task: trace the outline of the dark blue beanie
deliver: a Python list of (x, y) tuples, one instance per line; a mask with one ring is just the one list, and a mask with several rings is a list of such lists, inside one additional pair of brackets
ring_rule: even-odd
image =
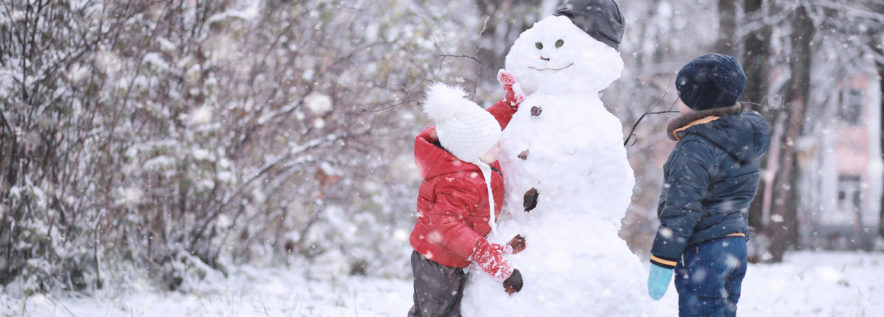
[(679, 97), (687, 106), (694, 110), (703, 110), (734, 105), (745, 88), (746, 77), (742, 68), (738, 61), (733, 57), (721, 54), (707, 54), (694, 59), (687, 64), (679, 71), (675, 82)]

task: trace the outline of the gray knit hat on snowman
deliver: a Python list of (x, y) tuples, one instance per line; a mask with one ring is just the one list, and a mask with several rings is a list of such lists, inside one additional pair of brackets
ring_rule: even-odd
[(432, 119), (436, 126), (436, 130), (441, 146), (460, 160), (477, 165), (481, 170), (488, 189), (490, 210), (489, 225), (494, 230), (494, 200), (491, 185), (491, 167), (479, 158), (494, 147), (500, 138), (501, 132), (500, 126), (496, 119), (488, 112), (475, 103), (465, 98), (466, 93), (460, 89), (437, 83), (430, 87), (423, 108), (424, 112)]

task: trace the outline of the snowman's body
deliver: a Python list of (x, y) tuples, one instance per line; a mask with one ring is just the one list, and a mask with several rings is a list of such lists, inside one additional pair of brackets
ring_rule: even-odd
[[(491, 242), (504, 243), (518, 233), (527, 238), (527, 250), (508, 257), (523, 276), (524, 286), (520, 292), (508, 296), (500, 284), (474, 268), (465, 289), (461, 312), (466, 316), (642, 316), (649, 306), (643, 279), (645, 274), (639, 260), (618, 235), (621, 220), (630, 202), (634, 179), (624, 148), (621, 122), (605, 109), (597, 94), (620, 75), (623, 65), (618, 52), (584, 33), (565, 17), (553, 16), (540, 21), (520, 36), (507, 56), (507, 70), (513, 73), (527, 95), (502, 135), (501, 163), (505, 180), (504, 213), (495, 232), (487, 237)], [(532, 191), (537, 193), (536, 206), (526, 213), (526, 195)]]

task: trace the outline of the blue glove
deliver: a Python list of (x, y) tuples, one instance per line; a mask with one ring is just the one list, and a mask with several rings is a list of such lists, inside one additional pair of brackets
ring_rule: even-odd
[(673, 273), (672, 269), (665, 268), (652, 263), (650, 267), (648, 282), (648, 289), (650, 297), (655, 300), (661, 299), (667, 290)]

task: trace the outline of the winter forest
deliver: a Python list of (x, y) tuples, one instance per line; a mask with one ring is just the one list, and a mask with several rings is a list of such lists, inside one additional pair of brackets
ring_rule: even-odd
[[(414, 137), (432, 123), (421, 108), (429, 85), (439, 82), (462, 87), (475, 103), (488, 107), (504, 95), (495, 78), (517, 36), (560, 6), (560, 0), (351, 0), (0, 0), (0, 316), (402, 316), (413, 303), (410, 234), (418, 215), (414, 208), (422, 180), (414, 161)], [(770, 150), (762, 159), (762, 180), (749, 212), (749, 266), (739, 310), (747, 316), (868, 316), (884, 314), (880, 282), (884, 277), (884, 167), (882, 163), (884, 99), (884, 4), (877, 0), (618, 0), (626, 28), (619, 51), (624, 64), (622, 75), (600, 94), (606, 108), (622, 122), (623, 142), (636, 180), (619, 235), (647, 269), (650, 249), (658, 226), (657, 203), (663, 181), (663, 165), (675, 144), (665, 136), (666, 122), (676, 117), (674, 79), (680, 67), (698, 55), (714, 52), (735, 56), (745, 70), (748, 82), (740, 100), (762, 114), (772, 130)], [(664, 316), (677, 315), (677, 294), (673, 288), (657, 305)]]

